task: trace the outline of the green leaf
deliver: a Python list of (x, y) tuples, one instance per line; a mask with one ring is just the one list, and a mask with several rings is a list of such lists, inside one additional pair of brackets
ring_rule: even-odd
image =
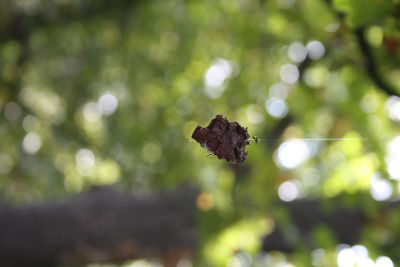
[(346, 14), (346, 21), (349, 26), (355, 28), (379, 22), (382, 18), (390, 14), (394, 7), (393, 2), (388, 0), (334, 0), (334, 5), (337, 10)]

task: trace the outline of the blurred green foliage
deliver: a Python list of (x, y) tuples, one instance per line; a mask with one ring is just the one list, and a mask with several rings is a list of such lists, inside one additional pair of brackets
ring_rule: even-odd
[[(333, 197), (340, 197), (350, 207), (368, 213), (372, 221), (383, 216), (376, 207), (381, 201), (399, 198), (400, 157), (399, 124), (400, 118), (400, 99), (385, 93), (389, 88), (400, 95), (400, 54), (397, 48), (400, 42), (399, 1), (395, 0), (272, 0), (201, 1), (165, 0), (139, 1), (3, 0), (0, 6), (0, 199), (22, 203), (43, 199), (58, 199), (84, 190), (93, 185), (115, 184), (135, 193), (174, 187), (187, 183), (197, 183), (203, 193), (198, 197), (200, 246), (193, 266), (336, 266), (340, 255), (334, 235), (324, 224), (313, 231), (314, 247), (302, 244), (292, 253), (261, 253), (261, 238), (269, 234), (278, 225), (287, 230), (293, 228), (283, 200), (311, 199), (332, 204)], [(240, 167), (207, 156), (207, 152), (189, 138), (197, 124), (205, 126), (218, 113), (249, 128), (249, 133), (265, 140), (248, 148), (248, 159)], [(364, 231), (360, 243), (367, 247), (371, 261), (384, 254), (399, 262), (399, 215), (393, 211)], [(342, 140), (308, 141), (284, 141), (293, 138), (346, 138)], [(283, 121), (289, 118), (288, 126), (281, 127)], [(369, 53), (361, 48), (364, 43), (369, 49)]]

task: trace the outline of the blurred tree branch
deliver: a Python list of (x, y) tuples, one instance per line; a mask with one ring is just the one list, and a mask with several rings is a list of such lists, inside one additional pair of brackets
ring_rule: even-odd
[(378, 67), (375, 61), (373, 54), (369, 45), (365, 38), (365, 28), (359, 28), (354, 31), (358, 44), (363, 55), (365, 60), (367, 72), (372, 80), (376, 85), (376, 86), (389, 95), (393, 95), (400, 96), (399, 92), (387, 82), (383, 79), (379, 73)]
[[(69, 201), (55, 204), (39, 204), (20, 207), (0, 206), (0, 266), (18, 267), (23, 266), (53, 266), (57, 264), (67, 264), (80, 265), (92, 262), (120, 262), (124, 260), (139, 258), (160, 258), (166, 267), (176, 266), (177, 261), (182, 257), (191, 257), (197, 243), (195, 221), (196, 209), (195, 200), (199, 190), (194, 187), (187, 186), (178, 190), (139, 197), (134, 197), (120, 193), (110, 187), (100, 187)], [(314, 230), (322, 225), (326, 226), (339, 243), (354, 244), (358, 243), (362, 232), (369, 225), (374, 223), (377, 217), (381, 225), (384, 221), (383, 217), (388, 210), (397, 208), (399, 202), (381, 203), (377, 215), (373, 216), (360, 209), (338, 205), (335, 199), (335, 206), (325, 207), (320, 200), (299, 200), (285, 204), (295, 231), (290, 231), (279, 223), (274, 231), (263, 239), (263, 251), (294, 251), (298, 243), (305, 247), (316, 248), (313, 239)]]
[(342, 243), (350, 245), (354, 245), (360, 242), (364, 231), (369, 231), (374, 228), (381, 228), (392, 233), (390, 239), (394, 242), (400, 238), (396, 235), (397, 229), (390, 221), (390, 212), (395, 212), (399, 206), (399, 200), (370, 204), (370, 210), (367, 210), (361, 206), (349, 206), (344, 203), (340, 204), (344, 200), (343, 195), (337, 197), (333, 200), (334, 204), (324, 205), (322, 199), (310, 200), (303, 199), (291, 202), (285, 204), (292, 225), (289, 227), (278, 224), (274, 231), (263, 239), (263, 243), (262, 247), (264, 251), (271, 251), (294, 252), (300, 245), (303, 249), (306, 247), (312, 249), (318, 248), (321, 244), (316, 244), (316, 231), (318, 228), (329, 232), (333, 239), (332, 242), (336, 244)]
[(161, 258), (166, 266), (176, 266), (176, 262), (180, 257), (191, 253), (196, 244), (195, 223), (197, 188), (188, 186), (178, 190), (135, 198), (129, 195), (120, 193), (110, 187), (100, 187), (78, 197), (62, 203), (53, 204), (51, 203), (16, 207), (0, 206), (0, 266), (53, 266), (57, 264), (86, 264), (92, 262), (118, 262), (129, 259), (140, 258)]
[[(399, 92), (391, 85), (382, 78), (379, 72), (378, 64), (375, 60), (371, 49), (365, 37), (365, 30), (362, 26), (354, 31), (355, 36), (361, 52), (365, 60), (366, 70), (369, 75), (371, 79), (380, 90), (384, 91), (387, 95), (391, 95), (400, 96), (400, 92)], [(338, 11), (333, 7), (333, 0), (325, 0), (325, 1), (335, 15), (344, 23), (345, 14)]]
[(272, 150), (276, 148), (277, 144), (281, 141), (280, 139), (285, 130), (289, 127), (294, 120), (293, 114), (289, 114), (277, 122), (275, 126), (263, 136), (267, 149)]

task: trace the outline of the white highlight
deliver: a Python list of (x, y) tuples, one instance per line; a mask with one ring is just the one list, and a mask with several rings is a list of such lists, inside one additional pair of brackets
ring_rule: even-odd
[(357, 255), (355, 251), (350, 248), (344, 248), (338, 253), (337, 258), (338, 267), (354, 267), (355, 264), (357, 260)]
[(299, 192), (298, 188), (296, 184), (290, 181), (286, 181), (279, 186), (278, 193), (279, 197), (282, 201), (289, 202), (295, 200), (298, 196)]
[(110, 115), (113, 113), (114, 113), (118, 106), (118, 102), (117, 98), (113, 95), (109, 93), (105, 93), (99, 98), (97, 103), (98, 105), (99, 110), (105, 115)]
[(357, 260), (357, 266), (364, 267), (376, 267), (376, 266), (373, 260), (369, 258), (361, 258)]
[(354, 245), (352, 248), (352, 250), (356, 252), (357, 256), (361, 258), (368, 258), (368, 251), (366, 247), (362, 245)]
[(233, 69), (232, 64), (228, 61), (224, 59), (218, 58), (213, 63), (208, 69), (205, 74), (204, 79), (205, 85), (206, 85), (205, 89), (205, 93), (211, 98), (217, 98), (221, 96), (224, 90), (225, 85), (225, 81), (232, 75)]
[(294, 84), (298, 81), (299, 77), (299, 71), (296, 65), (289, 63), (283, 65), (280, 70), (280, 76), (282, 81), (288, 84)]
[(373, 198), (377, 201), (382, 201), (386, 200), (390, 198), (393, 190), (392, 185), (389, 181), (380, 178), (379, 175), (375, 174), (371, 176), (371, 194)]
[(265, 104), (266, 111), (272, 116), (276, 118), (280, 118), (284, 117), (287, 113), (288, 112), (288, 108), (284, 100), (274, 97), (268, 98)]
[(84, 176), (88, 176), (92, 173), (95, 162), (95, 156), (93, 152), (89, 149), (85, 148), (81, 148), (77, 153), (75, 159), (76, 163), (76, 167), (80, 175)]
[(300, 63), (300, 62), (304, 61), (307, 55), (307, 52), (305, 47), (302, 43), (298, 42), (292, 42), (294, 43), (290, 44), (288, 51), (288, 55), (291, 60), (296, 63)]
[(394, 265), (392, 261), (389, 257), (385, 256), (381, 256), (377, 258), (375, 264), (376, 267), (394, 267)]
[(306, 47), (309, 58), (310, 58), (313, 60), (317, 60), (323, 57), (325, 53), (325, 48), (323, 44), (321, 42), (317, 41), (312, 41), (308, 43)]
[(387, 147), (385, 160), (387, 166), (387, 170), (392, 179), (400, 180), (400, 136), (397, 136), (389, 143)]
[(41, 145), (42, 144), (41, 139), (36, 133), (32, 132), (29, 132), (24, 138), (22, 144), (22, 146), (24, 150), (27, 154), (34, 154), (40, 149)]
[(294, 140), (289, 140), (282, 143), (279, 147), (276, 156), (277, 154), (276, 160), (279, 166), (288, 169), (293, 169), (297, 167), (310, 158), (311, 154), (311, 150), (307, 143), (301, 140), (293, 139)]
[(362, 245), (356, 245), (352, 247), (342, 244), (338, 246), (339, 251), (337, 255), (337, 259), (338, 267), (352, 267), (356, 266), (369, 267), (394, 267), (392, 260), (386, 256), (381, 256), (377, 258), (375, 262), (369, 257), (367, 248)]
[(390, 96), (386, 102), (386, 107), (389, 114), (389, 117), (394, 121), (400, 121), (400, 97), (396, 96)]

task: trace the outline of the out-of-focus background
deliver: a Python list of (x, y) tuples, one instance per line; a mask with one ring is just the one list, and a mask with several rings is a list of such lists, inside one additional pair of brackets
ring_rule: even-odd
[[(26, 205), (30, 203), (62, 201), (89, 190), (93, 186), (112, 185), (135, 196), (175, 188), (191, 182), (201, 190), (196, 200), (198, 244), (193, 257), (178, 262), (178, 266), (281, 266), (363, 266), (390, 267), (400, 263), (400, 214), (397, 206), (400, 186), (400, 50), (400, 5), (398, 0), (236, 0), (204, 1), (158, 0), (146, 1), (2, 0), (0, 4), (0, 198), (3, 203)], [(237, 121), (262, 141), (248, 146), (248, 158), (243, 164), (235, 165), (207, 156), (207, 152), (189, 137), (198, 124), (206, 126), (216, 114), (222, 114), (232, 121)], [(141, 259), (106, 266), (159, 266), (163, 263), (155, 259)], [(340, 140), (299, 140), (294, 138), (344, 138)], [(91, 267), (104, 265), (92, 263)]]

